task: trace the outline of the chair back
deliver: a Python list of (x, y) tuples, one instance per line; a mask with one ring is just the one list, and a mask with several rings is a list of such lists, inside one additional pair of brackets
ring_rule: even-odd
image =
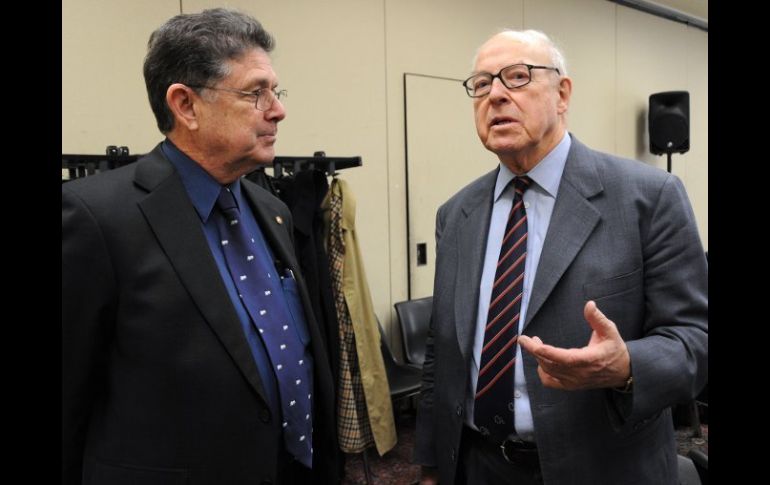
[(394, 305), (400, 325), (405, 354), (405, 360), (410, 364), (422, 367), (425, 359), (425, 350), (427, 337), (431, 319), (433, 296), (421, 298), (395, 303)]
[(391, 397), (394, 402), (404, 398), (416, 395), (420, 392), (421, 382), (421, 372), (413, 367), (403, 364), (398, 363), (391, 351), (382, 327), (378, 320), (378, 326), (380, 334), (380, 346), (389, 386)]
[(708, 455), (698, 448), (693, 448), (688, 452), (688, 456), (693, 462), (700, 478), (702, 485), (708, 485)]
[(678, 481), (679, 485), (702, 485), (701, 479), (694, 463), (691, 458), (681, 455), (677, 455), (678, 463)]

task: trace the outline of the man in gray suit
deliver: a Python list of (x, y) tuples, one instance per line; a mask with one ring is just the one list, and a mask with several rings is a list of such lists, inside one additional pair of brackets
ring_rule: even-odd
[[(462, 189), (438, 209), (436, 226), (437, 254), (432, 322), (428, 338), (414, 460), (423, 465), (422, 483), (517, 484), (677, 484), (677, 458), (670, 406), (693, 398), (707, 381), (707, 264), (683, 184), (674, 176), (645, 164), (592, 151), (565, 130), (572, 85), (562, 55), (546, 35), (536, 31), (504, 31), (490, 38), (478, 51), (472, 76), (463, 84), (473, 99), (477, 132), (485, 147), (499, 156), (501, 166)], [(506, 296), (498, 287), (497, 267), (504, 264), (506, 223), (515, 210), (522, 214), (511, 218), (526, 223), (521, 237), (523, 277), (509, 286), (521, 285), (507, 308), (517, 309), (506, 324), (514, 333), (498, 330), (490, 308)], [(482, 355), (496, 338), (505, 343), (492, 359), (503, 362), (489, 386), (510, 397), (483, 427), (480, 400), (485, 393), (477, 384), (489, 365)], [(530, 185), (514, 190), (514, 179), (523, 179)]]

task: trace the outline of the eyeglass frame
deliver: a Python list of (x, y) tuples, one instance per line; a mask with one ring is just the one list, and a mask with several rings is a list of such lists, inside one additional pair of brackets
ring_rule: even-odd
[[(280, 100), (288, 95), (288, 91), (285, 89), (278, 90), (267, 88), (260, 88), (254, 91), (247, 91), (224, 87), (218, 87), (203, 85), (188, 85), (189, 88), (198, 89), (209, 89), (219, 91), (231, 92), (245, 96), (256, 96), (255, 104), (255, 108), (260, 111), (267, 111), (272, 107), (275, 100)], [(259, 108), (259, 102), (264, 92), (268, 92), (272, 93), (272, 98), (269, 105), (263, 109)]]
[[(503, 85), (508, 89), (513, 89), (520, 88), (527, 85), (532, 82), (532, 69), (539, 69), (552, 70), (557, 72), (557, 74), (561, 75), (559, 68), (551, 66), (534, 65), (523, 63), (515, 63), (502, 68), (494, 75), (487, 72), (480, 72), (471, 76), (463, 81), (462, 85), (464, 86), (469, 97), (474, 98), (479, 98), (488, 95), (490, 91), (495, 78), (499, 79)], [(509, 86), (501, 75), (502, 71), (515, 66), (527, 66), (529, 79), (526, 83), (515, 86)], [(472, 88), (468, 84), (468, 82), (482, 74), (491, 76), (490, 79), (490, 90), (484, 94), (476, 95), (471, 94)]]

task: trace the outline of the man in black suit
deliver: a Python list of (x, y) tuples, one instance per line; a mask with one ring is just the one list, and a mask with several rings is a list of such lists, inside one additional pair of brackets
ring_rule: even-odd
[[(62, 280), (63, 390), (62, 435), (63, 482), (98, 484), (149, 483), (243, 484), (268, 483), (338, 483), (338, 461), (334, 417), (334, 389), (328, 359), (294, 255), (290, 213), (284, 204), (242, 176), (273, 159), (278, 124), (286, 115), (269, 55), (274, 40), (254, 18), (231, 10), (215, 9), (175, 16), (151, 35), (143, 71), (151, 106), (165, 140), (134, 164), (62, 185)], [(277, 299), (292, 317), (279, 323), (266, 317), (259, 325), (281, 325), (301, 347), (304, 363), (312, 363), (312, 464), (295, 456), (284, 444), (283, 382), (252, 314), (227, 264), (217, 200), (225, 192), (232, 193), (240, 210), (240, 222), (265, 242), (256, 257), (269, 258), (270, 274), (281, 275)]]

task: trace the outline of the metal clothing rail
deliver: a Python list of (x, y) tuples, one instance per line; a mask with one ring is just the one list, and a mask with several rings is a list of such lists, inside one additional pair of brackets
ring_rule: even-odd
[[(91, 175), (103, 171), (117, 168), (134, 162), (145, 155), (129, 155), (127, 149), (116, 152), (108, 148), (108, 154), (102, 155), (78, 154), (62, 154), (62, 169), (68, 171), (67, 176), (62, 172), (62, 182)], [(331, 176), (337, 175), (335, 171), (362, 165), (361, 156), (345, 157), (326, 157), (324, 152), (318, 151), (311, 156), (276, 156), (273, 161), (273, 173), (275, 178), (281, 178), (285, 173), (291, 175), (303, 170), (319, 169), (324, 171)]]
[(316, 169), (325, 171), (327, 175), (332, 176), (336, 175), (336, 170), (340, 170), (353, 167), (357, 167), (362, 165), (362, 161), (360, 156), (346, 157), (327, 157), (323, 151), (317, 151), (311, 157), (303, 156), (276, 156), (273, 161), (273, 175), (276, 179), (282, 177), (284, 173), (293, 174), (303, 170), (309, 170)]
[(62, 174), (62, 182), (95, 174), (99, 172), (116, 168), (133, 162), (144, 155), (130, 155), (126, 154), (120, 155), (96, 155), (74, 154), (62, 154), (62, 169), (68, 171), (68, 177), (65, 177), (64, 171)]

